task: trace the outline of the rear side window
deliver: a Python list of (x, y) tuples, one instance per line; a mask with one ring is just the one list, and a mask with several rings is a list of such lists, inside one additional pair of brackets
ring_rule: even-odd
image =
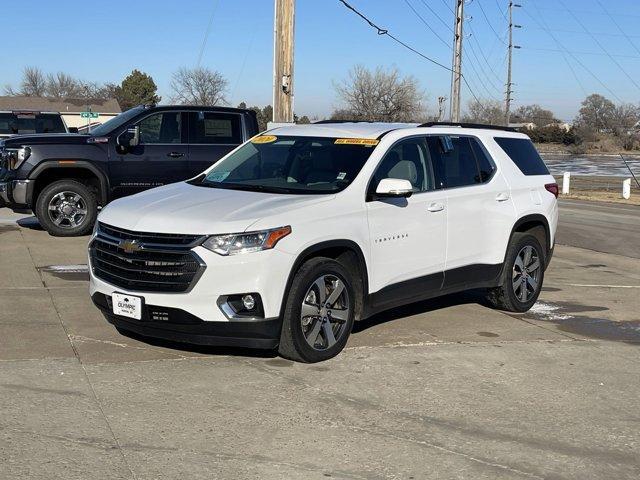
[(482, 183), (482, 180), (476, 159), (476, 155), (472, 147), (472, 139), (464, 136), (428, 136), (427, 140), (436, 178), (436, 184), (437, 188), (451, 188), (467, 186)]
[(214, 144), (239, 145), (242, 141), (242, 127), (240, 115), (227, 113), (205, 112), (197, 112), (191, 115), (189, 128), (190, 132), (189, 139), (189, 143), (196, 144)]
[(534, 175), (549, 175), (549, 171), (531, 141), (527, 139), (515, 138), (509, 138), (495, 137), (494, 139), (503, 150), (511, 159), (521, 171), (525, 175), (529, 176)]

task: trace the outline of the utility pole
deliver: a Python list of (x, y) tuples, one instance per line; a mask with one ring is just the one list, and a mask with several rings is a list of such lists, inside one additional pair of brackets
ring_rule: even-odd
[(514, 48), (519, 49), (520, 47), (513, 44), (513, 28), (521, 28), (521, 25), (513, 25), (513, 8), (522, 6), (520, 4), (515, 4), (510, 0), (508, 10), (509, 31), (508, 54), (508, 60), (507, 79), (505, 95), (505, 126), (508, 126), (510, 122), (510, 118), (511, 94), (513, 93), (512, 86), (513, 86), (512, 79), (512, 53)]
[(273, 104), (273, 123), (290, 123), (294, 122), (293, 103), (293, 76), (295, 0), (275, 0), (274, 37)]
[(456, 0), (456, 16), (454, 28), (454, 41), (452, 75), (451, 94), (450, 121), (455, 122), (460, 122), (460, 101), (462, 74), (461, 70), (462, 64), (462, 49), (463, 31), (464, 9), (464, 0)]
[(445, 107), (445, 103), (447, 99), (447, 97), (443, 96), (439, 96), (438, 99), (438, 114), (437, 121), (442, 121), (443, 119)]

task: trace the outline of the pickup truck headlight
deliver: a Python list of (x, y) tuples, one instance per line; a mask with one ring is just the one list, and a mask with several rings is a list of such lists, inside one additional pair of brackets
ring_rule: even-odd
[(271, 249), (283, 238), (291, 233), (291, 226), (286, 226), (273, 229), (259, 231), (231, 234), (213, 235), (203, 242), (202, 246), (207, 249), (220, 255), (225, 256)]
[(16, 151), (11, 152), (9, 158), (9, 169), (14, 170), (18, 168), (22, 163), (28, 159), (31, 154), (31, 149), (28, 147), (22, 147)]

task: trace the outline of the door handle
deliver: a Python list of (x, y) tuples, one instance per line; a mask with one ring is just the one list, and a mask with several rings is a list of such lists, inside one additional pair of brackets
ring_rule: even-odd
[(167, 154), (168, 157), (175, 158), (179, 158), (184, 156), (185, 155), (184, 153), (176, 152), (171, 152)]
[(444, 210), (444, 204), (440, 203), (433, 203), (429, 205), (427, 209), (430, 212), (438, 212)]
[(500, 192), (502, 193), (497, 194), (495, 199), (497, 200), (495, 201), (501, 202), (509, 200), (510, 196), (509, 194), (505, 192)]

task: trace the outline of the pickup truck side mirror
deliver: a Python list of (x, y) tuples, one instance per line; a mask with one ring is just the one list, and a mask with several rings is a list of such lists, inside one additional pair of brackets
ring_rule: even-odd
[(375, 194), (376, 197), (391, 198), (406, 198), (411, 196), (413, 192), (412, 184), (407, 179), (385, 178), (378, 183)]
[(139, 126), (135, 126), (129, 128), (120, 134), (116, 139), (117, 145), (126, 151), (139, 145), (140, 139), (140, 135)]
[(79, 131), (78, 127), (68, 127), (68, 133), (78, 134), (79, 132)]

